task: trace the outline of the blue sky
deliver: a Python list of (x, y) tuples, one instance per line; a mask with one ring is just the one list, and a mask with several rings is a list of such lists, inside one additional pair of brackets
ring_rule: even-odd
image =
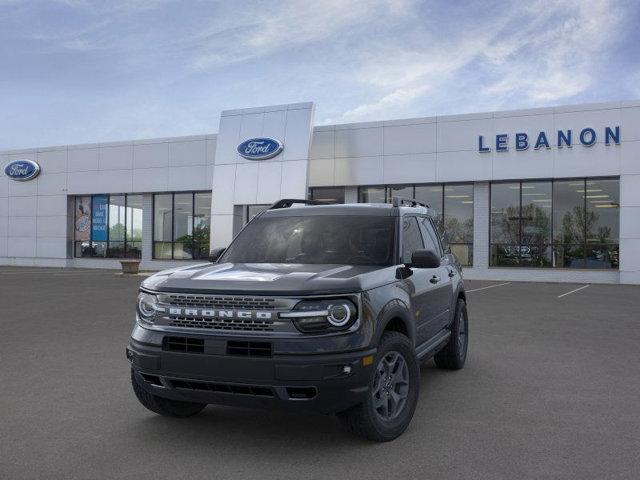
[(315, 100), (317, 124), (338, 123), (640, 98), (640, 1), (450, 1), (374, 0), (187, 1), (156, 0), (122, 1), (55, 0), (41, 1), (0, 0), (0, 149), (210, 133), (217, 131), (220, 111), (224, 109)]

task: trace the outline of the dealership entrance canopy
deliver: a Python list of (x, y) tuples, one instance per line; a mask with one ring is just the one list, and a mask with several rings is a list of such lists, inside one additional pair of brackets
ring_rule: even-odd
[(387, 202), (395, 195), (423, 200), (437, 212), (437, 225), (465, 269), (465, 278), (616, 283), (640, 283), (640, 100), (609, 103), (346, 124), (314, 126), (314, 103), (304, 103), (223, 111), (217, 134), (54, 147), (0, 152), (0, 265), (118, 268), (118, 258), (142, 258), (142, 268), (154, 270), (205, 261), (210, 247), (226, 246), (247, 221), (279, 198), (310, 198), (338, 202)]

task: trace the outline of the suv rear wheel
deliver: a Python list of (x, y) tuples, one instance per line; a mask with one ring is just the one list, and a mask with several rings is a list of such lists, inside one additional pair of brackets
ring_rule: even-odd
[(369, 386), (370, 391), (366, 401), (349, 410), (338, 415), (343, 424), (353, 433), (371, 440), (381, 442), (393, 440), (405, 431), (412, 418), (418, 401), (419, 385), (419, 363), (411, 343), (407, 337), (397, 332), (386, 332), (383, 336), (374, 363)]
[(140, 385), (133, 369), (131, 371), (131, 380), (134, 392), (137, 398), (143, 406), (157, 414), (167, 416), (183, 418), (195, 415), (203, 410), (206, 406), (206, 404), (178, 401), (163, 398), (152, 394), (143, 389)]
[(451, 336), (446, 346), (434, 356), (434, 361), (439, 368), (453, 370), (457, 370), (463, 368), (466, 360), (468, 343), (468, 318), (466, 304), (463, 299), (458, 299), (456, 309), (454, 320), (451, 326)]

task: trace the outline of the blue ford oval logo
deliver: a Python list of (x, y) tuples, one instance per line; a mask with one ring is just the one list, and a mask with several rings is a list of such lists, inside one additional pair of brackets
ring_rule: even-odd
[(39, 164), (31, 160), (25, 159), (15, 160), (6, 165), (4, 171), (7, 176), (12, 179), (18, 181), (27, 181), (37, 177), (41, 170)]
[(252, 138), (241, 143), (237, 148), (238, 153), (244, 158), (252, 160), (262, 160), (274, 157), (280, 153), (283, 149), (283, 144), (278, 140), (270, 138)]

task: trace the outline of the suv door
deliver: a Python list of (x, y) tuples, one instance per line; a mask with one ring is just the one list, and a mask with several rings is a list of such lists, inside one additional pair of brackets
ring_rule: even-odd
[(448, 326), (450, 322), (451, 313), (453, 298), (453, 279), (456, 274), (456, 270), (449, 263), (446, 259), (442, 245), (437, 236), (432, 220), (427, 217), (420, 217), (419, 222), (423, 237), (426, 249), (433, 250), (441, 259), (441, 265), (436, 270), (435, 278), (430, 279), (434, 283), (434, 287), (431, 291), (429, 301), (433, 304), (435, 312), (435, 320), (436, 332)]
[[(437, 275), (438, 269), (412, 268), (412, 275), (404, 280), (411, 298), (411, 308), (416, 324), (416, 344), (419, 345), (431, 338), (439, 329), (437, 325), (440, 306), (435, 305), (432, 300), (434, 289), (438, 288), (437, 283), (432, 283), (432, 278)], [(411, 256), (415, 250), (425, 248), (422, 234), (418, 222), (418, 218), (414, 216), (404, 216), (400, 218), (401, 224), (401, 262), (408, 265), (411, 263)]]

